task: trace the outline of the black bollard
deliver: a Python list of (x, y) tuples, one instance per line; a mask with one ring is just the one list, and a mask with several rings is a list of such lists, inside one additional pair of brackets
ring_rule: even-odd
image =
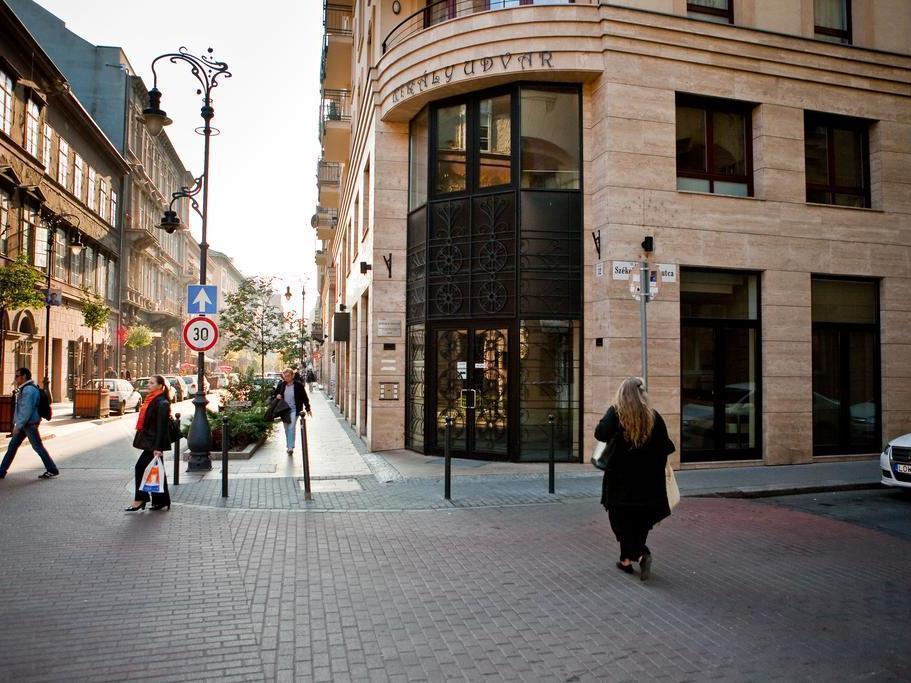
[(309, 451), (307, 438), (306, 417), (304, 414), (301, 418), (301, 445), (303, 461), (303, 468), (305, 500), (312, 500), (309, 461)]
[(447, 415), (445, 418), (445, 434), (444, 457), (444, 498), (451, 501), (451, 443), (452, 417)]
[(548, 465), (549, 481), (549, 494), (555, 494), (555, 417), (552, 413), (548, 415), (549, 431), (549, 461)]
[(222, 498), (228, 498), (228, 445), (229, 441), (227, 421), (223, 415), (222, 420)]
[(173, 483), (175, 486), (179, 485), (180, 450), (181, 435), (180, 430), (180, 415), (178, 412), (174, 417), (178, 426), (178, 432), (177, 437), (174, 443), (174, 468)]

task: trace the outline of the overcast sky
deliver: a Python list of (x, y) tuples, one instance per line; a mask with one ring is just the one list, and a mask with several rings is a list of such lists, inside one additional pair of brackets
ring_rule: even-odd
[[(215, 58), (227, 62), (233, 77), (221, 80), (213, 95), (216, 126), (222, 134), (212, 138), (208, 241), (211, 247), (228, 254), (245, 275), (264, 274), (279, 276), (276, 287), (291, 285), (296, 311), (300, 309), (299, 292), (307, 275), (307, 317), (316, 300), (314, 262), (315, 234), (309, 223), (316, 204), (315, 172), (318, 155), (319, 66), (322, 29), (322, 2), (318, 0), (259, 0), (254, 6), (189, 0), (157, 0), (152, 4), (135, 0), (36, 0), (66, 22), (68, 28), (93, 44), (121, 46), (148, 88), (152, 88), (151, 62), (156, 56), (185, 46), (197, 56), (212, 46)], [(198, 85), (186, 63), (172, 65), (163, 59), (157, 66), (163, 108), (175, 122), (166, 130), (188, 170), (197, 175), (202, 171), (203, 137), (193, 132), (200, 125)]]

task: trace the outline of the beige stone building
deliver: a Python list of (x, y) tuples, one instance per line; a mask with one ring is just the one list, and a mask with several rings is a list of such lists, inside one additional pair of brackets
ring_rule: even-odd
[(453, 450), (470, 457), (534, 460), (546, 457), (552, 413), (558, 459), (580, 460), (593, 448), (593, 429), (623, 377), (641, 373), (639, 304), (630, 295), (630, 269), (645, 258), (656, 271), (657, 296), (648, 304), (648, 379), (654, 405), (665, 415), (683, 464), (798, 463), (879, 452), (883, 440), (911, 430), (911, 295), (911, 3), (900, 0), (628, 0), (605, 1), (457, 0), (359, 0), (326, 5), (318, 214), (321, 325), (328, 337), (320, 357), (322, 381), (370, 448), (440, 452), (445, 415), (454, 418)]

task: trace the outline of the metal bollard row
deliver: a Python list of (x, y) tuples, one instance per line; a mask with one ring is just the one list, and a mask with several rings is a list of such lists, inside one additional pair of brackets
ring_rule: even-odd
[(181, 440), (180, 427), (180, 414), (177, 412), (174, 416), (178, 426), (178, 434), (174, 444), (174, 450), (173, 485), (178, 486), (179, 484), (180, 454), (180, 444)]

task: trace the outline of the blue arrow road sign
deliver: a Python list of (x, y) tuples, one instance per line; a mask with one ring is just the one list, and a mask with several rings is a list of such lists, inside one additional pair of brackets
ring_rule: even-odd
[(188, 285), (187, 306), (187, 312), (191, 314), (216, 314), (217, 310), (218, 294), (216, 285), (204, 285), (192, 284)]

